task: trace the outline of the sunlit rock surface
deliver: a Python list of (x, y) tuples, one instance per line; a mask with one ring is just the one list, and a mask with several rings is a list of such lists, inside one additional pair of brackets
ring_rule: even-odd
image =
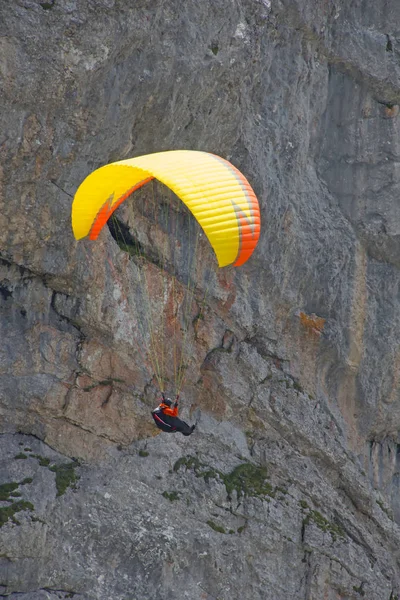
[[(0, 5), (0, 546), (0, 596), (15, 600), (95, 599), (286, 600), (399, 600), (400, 321), (399, 79), (400, 9), (399, 2), (296, 0), (129, 1), (107, 0), (17, 0)], [(167, 332), (178, 331), (178, 309), (188, 275), (183, 259), (190, 254), (187, 237), (168, 238), (168, 251), (179, 256), (177, 277), (160, 280), (156, 262), (131, 259), (105, 227), (97, 243), (75, 242), (70, 227), (71, 201), (78, 185), (91, 170), (111, 161), (162, 150), (182, 148), (205, 150), (229, 159), (248, 177), (261, 203), (263, 232), (253, 257), (242, 269), (209, 270), (210, 253), (203, 239), (192, 275), (199, 286), (186, 317), (191, 321), (182, 417), (199, 425), (192, 437), (158, 435), (148, 416), (157, 399), (157, 387), (141, 317), (146, 307), (141, 284), (145, 276), (154, 317), (167, 314)], [(147, 253), (166, 241), (166, 233), (143, 220), (135, 230), (128, 205), (120, 214)], [(166, 376), (174, 376), (170, 359)]]

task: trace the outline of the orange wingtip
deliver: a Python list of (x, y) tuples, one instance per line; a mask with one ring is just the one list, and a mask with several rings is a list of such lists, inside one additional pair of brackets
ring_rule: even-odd
[(151, 176), (141, 181), (131, 188), (124, 194), (110, 207), (109, 200), (108, 198), (98, 212), (96, 217), (92, 225), (89, 235), (89, 240), (96, 240), (105, 224), (113, 213), (122, 203), (125, 200), (136, 190), (144, 185), (154, 178)]

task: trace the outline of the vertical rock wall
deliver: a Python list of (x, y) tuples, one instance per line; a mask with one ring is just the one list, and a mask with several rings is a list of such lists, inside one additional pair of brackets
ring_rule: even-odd
[[(399, 459), (400, 215), (398, 161), (400, 8), (397, 1), (245, 0), (207, 2), (84, 0), (17, 0), (0, 8), (0, 487), (0, 596), (37, 600), (61, 598), (263, 599), (396, 600), (399, 595)], [(202, 412), (197, 434), (188, 440), (157, 436), (147, 416), (157, 396), (152, 366), (140, 350), (141, 273), (145, 270), (153, 289), (158, 290), (156, 265), (133, 262), (105, 229), (97, 244), (75, 243), (70, 228), (70, 205), (77, 186), (92, 169), (114, 160), (176, 147), (206, 150), (228, 158), (248, 176), (261, 202), (263, 232), (255, 255), (241, 270), (228, 269), (213, 276), (205, 310), (191, 337), (189, 369), (184, 393), (187, 420)], [(146, 248), (160, 240), (163, 232), (142, 229)], [(171, 296), (159, 294), (155, 310), (171, 306)], [(203, 255), (195, 277), (204, 282)]]

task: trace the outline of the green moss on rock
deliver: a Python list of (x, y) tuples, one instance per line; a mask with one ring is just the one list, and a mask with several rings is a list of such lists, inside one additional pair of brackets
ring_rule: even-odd
[(9, 482), (11, 483), (7, 483), (0, 485), (0, 501), (5, 501), (9, 500), (10, 495), (18, 489), (19, 485), (18, 483), (14, 482)]
[(63, 495), (69, 487), (75, 489), (77, 481), (79, 480), (79, 476), (75, 472), (77, 465), (74, 463), (67, 463), (60, 465), (54, 465), (49, 469), (56, 474), (56, 479), (57, 497)]
[(207, 483), (212, 479), (223, 479), (224, 475), (219, 471), (210, 467), (210, 466), (203, 463), (196, 457), (191, 456), (181, 457), (175, 464), (172, 471), (177, 472), (180, 468), (184, 467), (188, 470), (192, 470), (196, 477), (204, 479)]
[(49, 459), (38, 454), (33, 454), (30, 456), (32, 456), (38, 460), (40, 466), (46, 467), (50, 465), (50, 459)]
[(0, 528), (10, 520), (16, 524), (20, 524), (14, 516), (18, 512), (29, 510), (30, 511), (34, 511), (34, 507), (32, 503), (22, 500), (21, 501), (15, 502), (9, 505), (4, 507), (0, 507)]
[(211, 520), (208, 520), (207, 523), (213, 530), (219, 533), (225, 534), (226, 532), (225, 528), (215, 523)]
[(275, 496), (275, 491), (271, 485), (266, 480), (268, 477), (267, 470), (263, 467), (259, 467), (250, 463), (246, 463), (239, 465), (229, 474), (223, 475), (223, 479), (228, 496), (231, 497), (233, 491), (236, 490), (237, 496), (239, 498), (243, 496), (262, 497), (268, 496), (273, 497)]
[(171, 502), (175, 501), (179, 499), (179, 493), (175, 491), (170, 492), (164, 491), (162, 494), (163, 497), (171, 501)]
[(282, 487), (273, 488), (270, 483), (266, 481), (268, 477), (267, 469), (248, 462), (239, 465), (234, 469), (230, 473), (226, 474), (203, 463), (197, 457), (191, 456), (186, 456), (177, 460), (172, 471), (177, 472), (183, 467), (187, 470), (191, 470), (195, 473), (196, 477), (202, 477), (207, 482), (211, 479), (218, 479), (224, 483), (228, 497), (231, 498), (233, 492), (236, 491), (238, 499), (245, 496), (252, 497), (258, 497), (269, 501), (269, 497), (274, 498), (278, 491), (284, 494), (288, 492)]
[(315, 510), (310, 510), (307, 516), (303, 521), (303, 524), (306, 525), (312, 520), (323, 532), (331, 534), (334, 541), (339, 537), (345, 538), (345, 532), (339, 525), (329, 522), (322, 514)]
[(41, 2), (40, 5), (44, 10), (48, 10), (52, 9), (55, 4), (55, 0), (51, 0), (48, 2)]

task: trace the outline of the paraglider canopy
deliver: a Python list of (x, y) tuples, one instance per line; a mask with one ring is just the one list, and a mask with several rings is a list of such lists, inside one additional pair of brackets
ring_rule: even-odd
[(257, 244), (260, 232), (260, 214), (258, 201), (247, 179), (229, 162), (213, 154), (197, 151), (178, 150), (152, 154), (117, 162), (101, 167), (89, 175), (78, 188), (72, 206), (72, 226), (75, 238), (80, 239), (88, 236), (92, 240), (96, 239), (106, 222), (119, 205), (136, 190), (153, 179), (157, 179), (173, 191), (189, 209), (204, 231), (215, 253), (220, 267), (232, 264), (239, 266), (246, 262), (253, 252)]

